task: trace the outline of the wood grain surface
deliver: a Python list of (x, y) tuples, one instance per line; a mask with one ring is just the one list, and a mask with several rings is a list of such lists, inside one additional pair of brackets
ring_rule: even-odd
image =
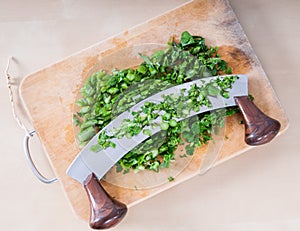
[[(27, 76), (22, 83), (20, 92), (29, 115), (57, 177), (75, 213), (84, 220), (89, 220), (89, 204), (83, 186), (66, 174), (66, 170), (79, 151), (72, 123), (72, 116), (74, 105), (78, 92), (84, 81), (95, 69), (102, 58), (123, 48), (136, 44), (152, 42), (165, 44), (173, 36), (178, 39), (181, 32), (187, 30), (192, 34), (200, 35), (206, 38), (207, 44), (220, 47), (220, 54), (233, 68), (233, 73), (247, 74), (249, 78), (249, 93), (254, 96), (256, 105), (266, 114), (280, 121), (281, 127), (279, 134), (286, 130), (288, 123), (285, 113), (282, 108), (263, 69), (237, 19), (227, 0), (200, 0), (190, 2), (182, 6), (106, 40), (100, 42), (61, 61)], [(173, 182), (145, 190), (127, 189), (111, 185), (105, 182), (101, 182), (108, 193), (129, 207), (180, 183), (198, 174), (201, 166), (202, 156), (196, 154), (190, 163)], [(227, 119), (225, 128), (226, 135), (216, 164), (219, 164), (252, 148), (244, 143), (244, 127), (236, 122), (241, 119), (238, 114)]]

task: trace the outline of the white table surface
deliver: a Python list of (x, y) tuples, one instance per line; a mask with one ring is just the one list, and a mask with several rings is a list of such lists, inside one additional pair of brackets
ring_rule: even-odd
[[(147, 230), (164, 230), (181, 231), (185, 230), (268, 231), (292, 231), (300, 230), (300, 133), (299, 112), (300, 83), (298, 54), (300, 54), (300, 0), (267, 0), (263, 1), (231, 0), (232, 5), (289, 118), (290, 124), (288, 131), (269, 144), (256, 148), (213, 169), (203, 176), (196, 177), (131, 208), (125, 220), (113, 230)], [(71, 54), (173, 8), (185, 2), (184, 0), (97, 0), (90, 1), (78, 0), (0, 0), (0, 71), (4, 72), (8, 56), (12, 55), (18, 59), (17, 75), (22, 77), (61, 59)], [(34, 177), (26, 163), (22, 147), (23, 132), (13, 119), (4, 77), (1, 73), (0, 86), (0, 100), (1, 104), (0, 125), (1, 158), (0, 165), (0, 230), (50, 231), (57, 230), (89, 230), (88, 224), (76, 218), (71, 209), (59, 184), (46, 185), (41, 183)], [(33, 140), (32, 145), (35, 160), (46, 176), (54, 176), (37, 140)]]

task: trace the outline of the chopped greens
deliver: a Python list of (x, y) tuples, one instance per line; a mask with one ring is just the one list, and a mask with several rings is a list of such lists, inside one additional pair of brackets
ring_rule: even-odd
[[(156, 103), (147, 101), (142, 105), (140, 110), (131, 112), (133, 119), (128, 118), (123, 120), (121, 126), (111, 131), (114, 135), (108, 135), (106, 130), (100, 133), (98, 139), (97, 150), (104, 149), (110, 146), (113, 147), (114, 144), (109, 140), (113, 138), (121, 138), (125, 137), (130, 138), (142, 132), (151, 136), (151, 131), (144, 128), (148, 126), (154, 127), (159, 125), (161, 130), (166, 131), (170, 129), (176, 129), (178, 136), (182, 133), (184, 138), (191, 144), (185, 147), (188, 155), (192, 155), (194, 151), (195, 146), (201, 146), (202, 142), (201, 140), (205, 139), (206, 134), (199, 134), (200, 128), (200, 124), (196, 122), (186, 129), (181, 131), (181, 122), (177, 121), (181, 118), (186, 118), (192, 110), (198, 112), (201, 106), (211, 107), (211, 106), (208, 96), (217, 97), (222, 91), (226, 91), (228, 88), (232, 88), (232, 85), (238, 77), (233, 75), (220, 78), (214, 79), (207, 83), (200, 86), (193, 84), (189, 90), (183, 89), (179, 95), (173, 94), (161, 96), (164, 100), (159, 103)], [(211, 114), (209, 117), (209, 124), (216, 124), (211, 120), (216, 119)], [(157, 118), (161, 118), (161, 123), (157, 124), (158, 122)], [(180, 142), (179, 139), (177, 145)]]
[[(149, 57), (142, 54), (140, 55), (144, 61), (135, 69), (131, 68), (120, 70), (114, 70), (109, 74), (104, 71), (100, 71), (93, 74), (88, 78), (81, 90), (82, 97), (75, 103), (81, 108), (73, 117), (74, 124), (80, 128), (78, 135), (80, 146), (84, 146), (95, 134), (121, 113), (127, 110), (137, 103), (160, 91), (164, 90), (170, 87), (197, 79), (220, 74), (231, 74), (232, 70), (225, 61), (221, 59), (218, 53), (218, 47), (210, 47), (205, 44), (205, 38), (198, 36), (192, 36), (189, 32), (185, 31), (178, 42), (174, 40), (170, 41), (167, 48), (156, 52)], [(233, 79), (228, 78), (206, 85), (203, 90), (196, 86), (192, 86), (184, 97), (166, 95), (164, 99), (165, 104), (157, 104), (149, 102), (144, 104), (141, 112), (133, 113), (134, 120), (125, 120), (112, 136), (102, 132), (98, 138), (98, 144), (92, 147), (95, 152), (108, 147), (115, 147), (110, 140), (113, 136), (120, 137), (124, 136), (131, 137), (142, 132), (149, 138), (129, 152), (116, 164), (118, 172), (127, 172), (131, 169), (138, 171), (146, 169), (156, 171), (162, 168), (168, 168), (174, 159), (174, 153), (178, 146), (187, 141), (188, 143), (185, 147), (187, 155), (193, 155), (194, 149), (211, 140), (211, 135), (214, 126), (222, 127), (224, 123), (221, 111), (217, 110), (212, 113), (204, 113), (178, 122), (176, 118), (188, 116), (190, 110), (199, 111), (201, 106), (207, 106), (211, 105), (206, 95), (214, 96), (221, 95), (226, 98), (230, 97), (227, 90), (232, 85)], [(163, 112), (161, 118), (162, 122), (160, 126), (162, 131), (152, 136), (151, 131), (145, 128), (161, 115), (157, 111)], [(226, 108), (226, 115), (232, 115), (238, 111), (237, 107)]]
[(171, 177), (168, 177), (169, 182), (170, 182), (174, 181), (174, 177), (170, 176)]

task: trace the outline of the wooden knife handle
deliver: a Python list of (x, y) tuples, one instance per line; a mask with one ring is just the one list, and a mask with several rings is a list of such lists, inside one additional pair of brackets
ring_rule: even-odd
[(83, 183), (89, 199), (90, 203), (90, 221), (89, 223), (91, 228), (96, 229), (106, 229), (111, 227), (119, 223), (123, 219), (127, 212), (127, 208), (126, 205), (112, 198), (104, 189), (94, 174), (95, 173), (91, 173), (86, 179)]
[(240, 109), (241, 113), (242, 113), (245, 126), (245, 142), (249, 145), (259, 145), (264, 144), (269, 142), (276, 136), (280, 129), (281, 125), (278, 121), (266, 115), (252, 102), (248, 96), (239, 96), (234, 98)]

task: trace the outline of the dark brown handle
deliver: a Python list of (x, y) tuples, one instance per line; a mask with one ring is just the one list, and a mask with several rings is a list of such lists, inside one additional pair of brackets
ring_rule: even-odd
[(278, 121), (266, 115), (252, 102), (248, 96), (239, 96), (234, 98), (240, 109), (243, 116), (245, 127), (245, 142), (249, 145), (259, 145), (264, 144), (269, 142), (276, 136), (280, 129), (281, 125)]
[(106, 229), (111, 227), (117, 224), (122, 220), (125, 215), (127, 211), (126, 205), (112, 198), (104, 189), (94, 174), (95, 173), (91, 173), (83, 183), (89, 199), (90, 203), (90, 227), (94, 229)]

